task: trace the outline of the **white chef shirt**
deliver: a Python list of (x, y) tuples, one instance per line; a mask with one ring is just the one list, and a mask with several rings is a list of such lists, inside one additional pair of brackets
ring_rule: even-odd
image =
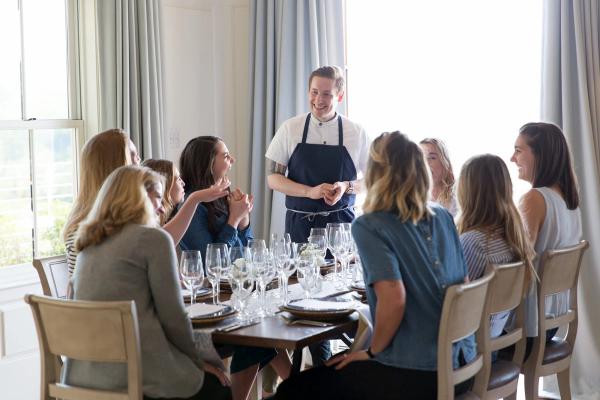
[[(306, 143), (315, 144), (338, 145), (339, 139), (337, 115), (342, 117), (343, 136), (343, 144), (346, 148), (354, 164), (357, 174), (357, 179), (361, 179), (366, 169), (368, 157), (369, 141), (365, 131), (362, 126), (337, 113), (335, 118), (326, 122), (321, 122), (315, 117), (311, 115)], [(297, 145), (302, 142), (303, 131), (307, 114), (301, 114), (285, 121), (277, 131), (265, 154), (267, 158), (279, 164), (287, 166), (290, 158)]]

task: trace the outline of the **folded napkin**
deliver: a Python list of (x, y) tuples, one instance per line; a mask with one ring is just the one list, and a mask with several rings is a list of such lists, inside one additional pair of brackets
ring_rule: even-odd
[(291, 305), (304, 308), (308, 310), (345, 310), (356, 307), (355, 306), (354, 302), (325, 301), (313, 299), (301, 299), (303, 300), (294, 301)]
[(202, 303), (197, 303), (185, 308), (187, 311), (191, 318), (197, 317), (201, 317), (207, 315), (215, 313), (224, 309), (226, 307), (222, 305), (217, 305)]

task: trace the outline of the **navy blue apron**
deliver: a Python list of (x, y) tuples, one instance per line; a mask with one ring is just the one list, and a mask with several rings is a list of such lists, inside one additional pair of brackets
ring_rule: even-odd
[[(311, 116), (310, 112), (306, 118), (302, 138), (302, 142), (297, 145), (288, 162), (288, 178), (295, 182), (312, 187), (324, 183), (331, 183), (356, 180), (357, 175), (354, 163), (343, 143), (342, 117), (337, 116), (339, 138), (338, 145), (314, 144), (306, 143)], [(302, 197), (286, 196), (286, 213), (285, 232), (290, 234), (292, 241), (300, 243), (306, 242), (312, 228), (324, 228), (328, 222), (352, 222), (355, 216), (353, 208), (355, 201), (355, 194), (344, 194), (338, 203), (332, 206), (327, 205), (323, 199), (316, 200)]]

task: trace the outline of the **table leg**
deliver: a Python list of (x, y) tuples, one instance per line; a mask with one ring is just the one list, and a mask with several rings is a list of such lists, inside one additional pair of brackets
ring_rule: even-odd
[(292, 362), (291, 375), (299, 373), (301, 369), (302, 364), (303, 348), (298, 349), (294, 350), (292, 358)]

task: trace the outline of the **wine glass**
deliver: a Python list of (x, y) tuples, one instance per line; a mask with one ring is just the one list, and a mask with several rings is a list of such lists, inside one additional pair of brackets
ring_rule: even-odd
[(312, 235), (308, 237), (308, 245), (312, 248), (317, 259), (316, 261), (318, 266), (325, 264), (325, 259), (327, 248), (327, 240), (325, 236), (321, 235)]
[(290, 259), (291, 257), (291, 251), (290, 246), (286, 244), (285, 239), (274, 241), (273, 245), (272, 252), (274, 262), (277, 269), (279, 280), (281, 284), (280, 289), (284, 304), (287, 304), (288, 300), (287, 285), (288, 278), (293, 272), (289, 272), (291, 263), (293, 265)]
[(213, 304), (219, 304), (219, 292), (220, 282), (222, 270), (222, 264), (221, 249), (217, 247), (207, 247), (206, 256), (206, 273), (211, 284), (212, 288)]
[(305, 294), (305, 298), (310, 298), (310, 293), (316, 283), (318, 278), (318, 274), (317, 269), (315, 266), (315, 257), (304, 257), (297, 260), (296, 265), (296, 269), (297, 277), (298, 281), (303, 289)]
[(196, 302), (196, 290), (201, 284), (204, 278), (204, 273), (202, 263), (201, 253), (196, 250), (184, 250), (181, 255), (179, 267), (180, 275), (185, 287), (191, 292), (191, 298), (190, 303), (193, 304)]
[(309, 237), (310, 236), (327, 236), (327, 229), (325, 228), (311, 228)]
[(255, 284), (251, 272), (250, 263), (247, 259), (248, 248), (236, 246), (231, 248), (230, 253), (231, 267), (228, 276), (229, 281), (231, 286), (232, 292), (239, 301), (240, 318), (242, 323), (247, 322), (248, 316), (245, 310), (246, 310), (247, 302), (253, 291)]
[[(343, 287), (343, 256), (345, 252), (346, 240), (346, 234), (344, 229), (340, 224), (336, 224), (336, 226), (333, 225), (329, 227), (328, 231), (329, 237), (329, 247), (334, 257), (334, 262), (336, 281), (338, 281), (335, 288), (339, 289)], [(338, 261), (340, 265), (338, 266)]]

